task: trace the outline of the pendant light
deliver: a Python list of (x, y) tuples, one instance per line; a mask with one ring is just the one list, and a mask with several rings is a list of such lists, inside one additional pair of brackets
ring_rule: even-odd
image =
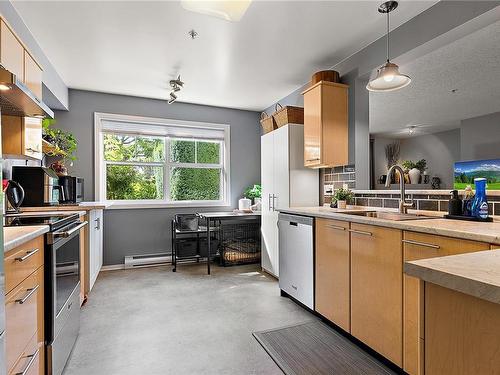
[(379, 6), (378, 10), (380, 13), (387, 14), (387, 60), (385, 64), (378, 69), (376, 77), (366, 85), (367, 90), (375, 92), (385, 92), (398, 90), (410, 84), (411, 80), (409, 76), (400, 73), (398, 65), (390, 62), (389, 49), (389, 13), (396, 9), (398, 5), (398, 1), (387, 1)]

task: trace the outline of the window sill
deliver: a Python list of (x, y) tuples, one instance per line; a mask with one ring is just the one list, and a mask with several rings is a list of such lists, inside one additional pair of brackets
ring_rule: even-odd
[(201, 201), (197, 202), (195, 201), (171, 202), (131, 202), (109, 201), (105, 201), (109, 206), (106, 208), (111, 210), (116, 209), (116, 210), (125, 209), (150, 209), (173, 208), (186, 208), (221, 207), (230, 207), (230, 204), (227, 202), (219, 201), (215, 202), (209, 201)]

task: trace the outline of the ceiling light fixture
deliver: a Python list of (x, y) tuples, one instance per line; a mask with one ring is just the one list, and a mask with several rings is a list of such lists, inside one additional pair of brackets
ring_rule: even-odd
[(377, 74), (375, 78), (368, 83), (366, 87), (368, 91), (381, 92), (394, 91), (402, 88), (410, 84), (411, 80), (409, 76), (400, 73), (398, 65), (390, 62), (389, 47), (389, 34), (390, 30), (389, 13), (395, 10), (398, 5), (398, 1), (387, 1), (379, 6), (378, 10), (380, 13), (387, 14), (387, 39), (386, 43), (387, 51), (387, 59), (385, 64), (377, 70)]
[(409, 126), (408, 129), (408, 135), (411, 136), (415, 134), (417, 126), (413, 125), (411, 126)]
[(5, 84), (0, 84), (0, 91), (6, 91), (11, 89), (11, 87)]
[(243, 16), (247, 10), (252, 0), (231, 0), (227, 1), (217, 0), (213, 1), (191, 0), (181, 0), (181, 5), (186, 10), (211, 16), (234, 22), (238, 22)]
[(167, 102), (168, 104), (172, 104), (173, 103), (177, 100), (177, 96), (175, 93), (180, 91), (184, 84), (184, 83), (181, 79), (180, 74), (177, 78), (177, 79), (170, 80), (170, 82), (169, 82), (172, 89), (170, 93), (170, 98)]

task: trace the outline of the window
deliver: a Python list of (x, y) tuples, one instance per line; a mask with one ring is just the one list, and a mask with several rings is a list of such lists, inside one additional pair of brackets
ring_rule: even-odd
[(229, 205), (229, 126), (225, 125), (198, 123), (120, 115), (95, 113), (96, 160), (96, 199), (112, 202), (115, 208), (126, 208), (143, 207)]

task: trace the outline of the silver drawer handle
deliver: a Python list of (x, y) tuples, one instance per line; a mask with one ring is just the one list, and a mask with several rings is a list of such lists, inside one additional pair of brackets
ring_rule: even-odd
[(319, 158), (316, 158), (312, 159), (307, 159), (306, 162), (318, 161), (321, 159)]
[(363, 231), (351, 229), (349, 229), (349, 232), (362, 235), (370, 236), (374, 235), (372, 233), (367, 231)]
[(338, 230), (345, 231), (346, 229), (347, 228), (339, 226), (331, 225), (326, 225), (328, 228)]
[(20, 299), (15, 300), (16, 303), (23, 304), (38, 290), (39, 286), (40, 285), (36, 285), (35, 287), (25, 290), (28, 292), (24, 298)]
[(416, 241), (403, 239), (402, 242), (405, 243), (414, 245), (419, 246), (432, 248), (436, 249), (440, 249), (440, 246), (438, 245), (427, 243)]
[(16, 257), (15, 260), (21, 262), (22, 262), (26, 260), (35, 254), (39, 251), (39, 248), (37, 248), (26, 252), (26, 255), (25, 255), (21, 257)]
[(55, 237), (61, 237), (65, 238), (69, 237), (76, 232), (88, 224), (87, 220), (82, 222), (77, 226), (68, 231), (60, 232), (54, 232), (53, 235)]
[(26, 356), (26, 358), (30, 358), (30, 359), (25, 368), (22, 372), (19, 372), (14, 375), (24, 375), (28, 374), (29, 371), (39, 353), (39, 350), (41, 349), (37, 349), (35, 353), (31, 355)]

